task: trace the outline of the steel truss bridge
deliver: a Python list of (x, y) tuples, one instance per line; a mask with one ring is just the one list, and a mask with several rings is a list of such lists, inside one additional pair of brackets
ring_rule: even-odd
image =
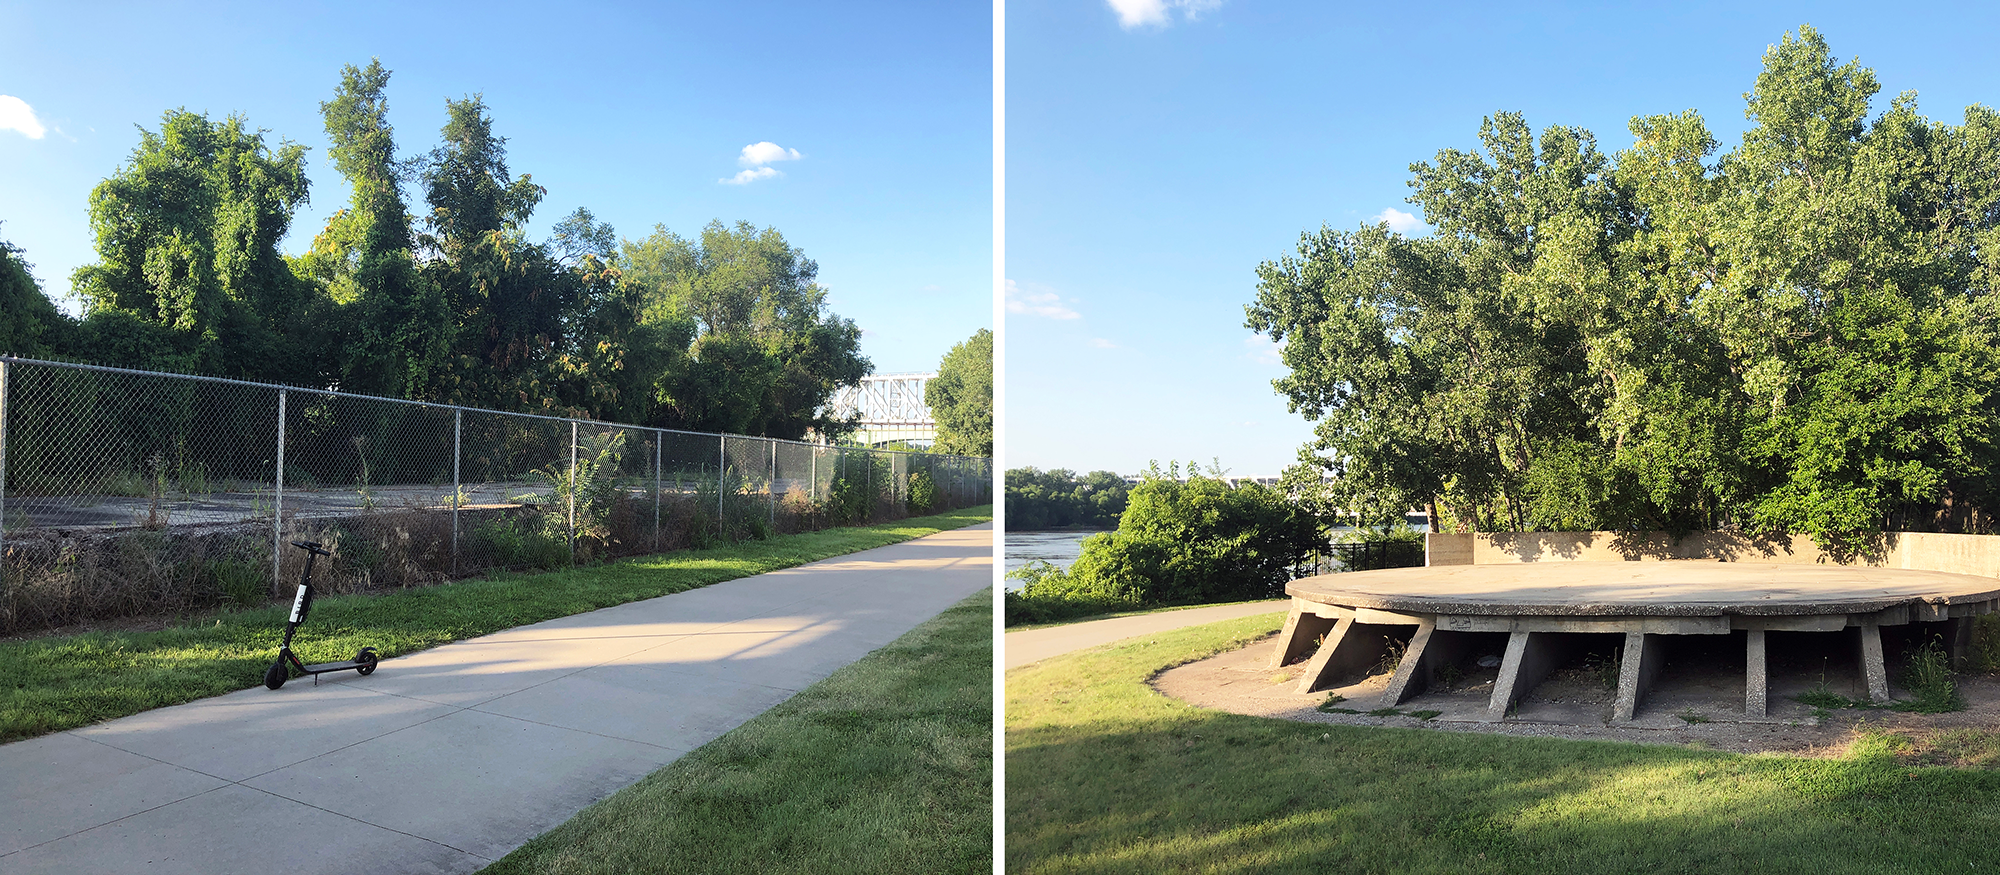
[(867, 376), (855, 387), (843, 387), (829, 400), (826, 409), (837, 417), (859, 413), (860, 427), (852, 436), (857, 442), (873, 445), (894, 441), (928, 443), (936, 440), (936, 425), (925, 399), (925, 386), (937, 373), (903, 373)]

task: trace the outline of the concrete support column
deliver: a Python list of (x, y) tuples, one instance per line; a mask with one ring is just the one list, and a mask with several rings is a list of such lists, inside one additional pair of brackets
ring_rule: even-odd
[(1752, 629), (1746, 631), (1745, 716), (1751, 719), (1767, 717), (1768, 667), (1766, 651), (1766, 630)]
[(1954, 671), (1962, 672), (1968, 670), (1972, 651), (1973, 617), (1952, 617), (1946, 621), (1945, 641), (1950, 655), (1950, 663)]
[(1875, 623), (1864, 623), (1859, 627), (1861, 639), (1861, 669), (1871, 702), (1875, 704), (1890, 704), (1887, 676), (1879, 625)]
[(1316, 639), (1331, 632), (1338, 620), (1312, 613), (1307, 603), (1302, 600), (1294, 599), (1270, 662), (1270, 667), (1276, 669), (1296, 659), (1310, 648)]
[(1499, 721), (1505, 719), (1506, 713), (1552, 671), (1559, 662), (1558, 644), (1551, 633), (1513, 631), (1510, 636), (1489, 706), (1487, 721)]
[(1309, 693), (1328, 685), (1332, 678), (1367, 668), (1378, 662), (1387, 651), (1384, 635), (1390, 627), (1372, 624), (1357, 624), (1351, 617), (1340, 619), (1309, 663), (1296, 688), (1297, 693)]
[(1471, 634), (1437, 629), (1434, 619), (1424, 619), (1411, 639), (1383, 697), (1382, 707), (1394, 707), (1425, 691), (1443, 667), (1453, 664), (1465, 654), (1470, 644)]
[(1614, 721), (1630, 721), (1634, 718), (1638, 704), (1650, 687), (1660, 668), (1660, 636), (1641, 632), (1627, 632), (1621, 663), (1619, 686), (1613, 716)]

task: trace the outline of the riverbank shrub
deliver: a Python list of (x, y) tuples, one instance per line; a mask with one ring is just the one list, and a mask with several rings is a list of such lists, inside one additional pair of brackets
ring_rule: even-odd
[(1066, 571), (1042, 563), (1013, 573), (1024, 585), (1006, 601), (1007, 623), (1043, 622), (1116, 610), (1250, 600), (1281, 595), (1294, 567), (1325, 545), (1325, 532), (1318, 518), (1279, 492), (1250, 482), (1234, 489), (1216, 473), (1201, 475), (1190, 465), (1190, 476), (1182, 480), (1175, 465), (1164, 474), (1153, 465), (1133, 491), (1116, 530), (1086, 538), (1076, 562)]

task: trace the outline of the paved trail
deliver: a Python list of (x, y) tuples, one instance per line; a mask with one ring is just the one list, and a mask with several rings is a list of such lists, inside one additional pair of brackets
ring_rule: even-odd
[[(513, 629), (382, 662), (374, 676), (330, 675), (319, 686), (300, 678), (275, 691), (257, 688), (0, 747), (0, 872), (287, 873), (473, 872), (595, 802), (766, 710), (992, 583), (992, 529), (986, 524), (794, 568)], [(311, 625), (300, 633), (310, 649)]]
[(1006, 633), (1004, 637), (1004, 666), (1010, 669), (1066, 653), (1137, 636), (1242, 617), (1285, 611), (1291, 602), (1288, 598), (1266, 601), (1180, 610), (1084, 622), (1046, 628)]

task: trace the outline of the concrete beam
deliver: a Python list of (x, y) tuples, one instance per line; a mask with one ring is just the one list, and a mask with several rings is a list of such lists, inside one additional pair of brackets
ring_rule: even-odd
[(1296, 688), (1297, 693), (1309, 693), (1328, 685), (1332, 678), (1368, 668), (1378, 663), (1388, 650), (1383, 635), (1395, 627), (1359, 623), (1350, 617), (1339, 620), (1308, 664)]
[(1889, 704), (1891, 700), (1888, 689), (1887, 676), (1879, 625), (1872, 623), (1860, 625), (1861, 647), (1861, 665), (1863, 676), (1871, 701), (1876, 704)]
[(1444, 667), (1453, 664), (1465, 655), (1472, 641), (1471, 635), (1438, 629), (1433, 622), (1427, 621), (1420, 625), (1408, 646), (1382, 698), (1382, 707), (1394, 707), (1427, 690)]
[(1280, 633), (1270, 664), (1271, 668), (1275, 669), (1291, 662), (1309, 649), (1318, 638), (1329, 633), (1337, 624), (1337, 619), (1325, 617), (1311, 611), (1308, 603), (1294, 598), (1291, 610)]
[(1756, 616), (1736, 615), (1731, 617), (1732, 629), (1749, 630), (1799, 632), (1837, 632), (1848, 626), (1847, 615), (1841, 614), (1825, 615), (1783, 616)]
[[(1440, 615), (1435, 619), (1439, 628), (1460, 632), (1507, 632), (1621, 633), (1644, 632), (1655, 634), (1728, 634), (1731, 630), (1731, 618), (1727, 616), (1619, 616), (1597, 617), (1457, 615)], [(1845, 625), (1845, 616), (1833, 617), (1835, 630)]]
[(1503, 721), (1507, 713), (1517, 702), (1548, 676), (1558, 663), (1560, 654), (1558, 641), (1551, 633), (1516, 631), (1511, 633), (1489, 706), (1487, 721)]
[(1768, 678), (1768, 667), (1766, 651), (1766, 629), (1752, 629), (1747, 631), (1746, 655), (1745, 694), (1745, 715), (1749, 718), (1762, 718), (1767, 716)]
[(1613, 716), (1614, 721), (1629, 721), (1633, 719), (1638, 705), (1659, 672), (1662, 661), (1660, 654), (1661, 641), (1660, 636), (1643, 632), (1627, 632), (1622, 658), (1618, 691)]
[(1422, 625), (1433, 622), (1433, 616), (1413, 614), (1366, 608), (1357, 608), (1352, 612), (1356, 622), (1367, 624), (1384, 625)]

